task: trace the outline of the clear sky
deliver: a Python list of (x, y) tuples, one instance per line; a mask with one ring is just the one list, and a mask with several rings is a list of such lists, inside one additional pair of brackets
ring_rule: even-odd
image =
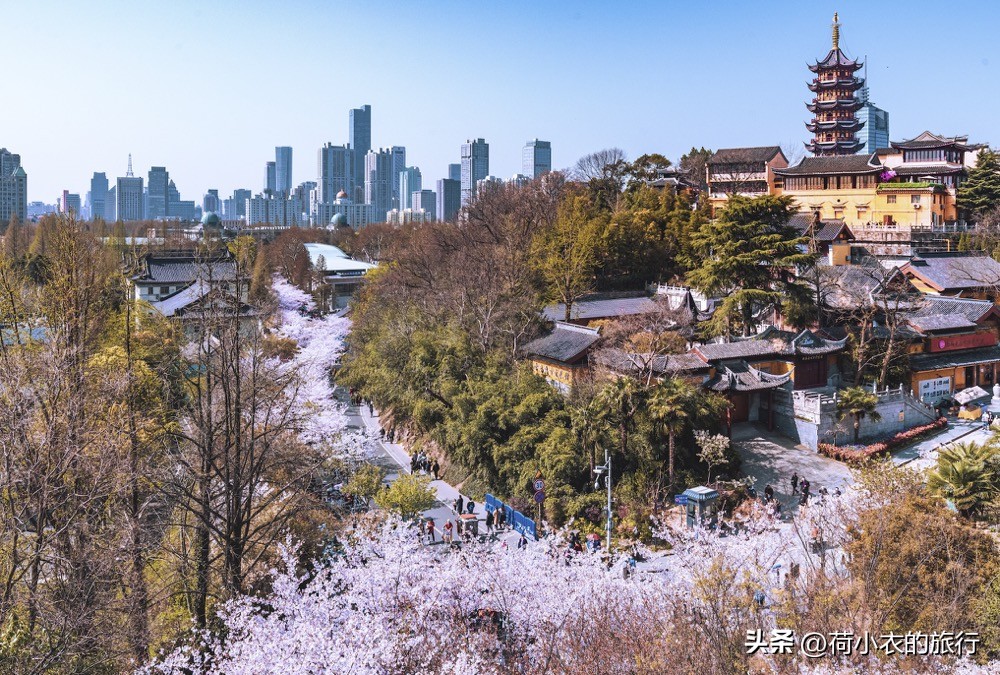
[(799, 147), (806, 138), (808, 61), (823, 57), (829, 48), (832, 12), (841, 12), (841, 46), (851, 57), (868, 57), (872, 101), (889, 112), (892, 139), (910, 138), (926, 129), (945, 134), (968, 134), (972, 141), (1000, 143), (1000, 50), (997, 43), (1000, 2), (853, 2), (730, 2), (448, 1), (313, 0), (89, 1), (0, 0), (4, 61), (0, 107), (0, 146), (20, 154), (29, 178), (29, 199), (53, 203), (64, 188), (85, 194), (93, 170), (123, 176), (130, 151), (137, 176), (153, 165), (166, 165), (183, 197), (198, 202), (209, 187), (228, 197), (234, 188), (262, 189), (265, 165), (277, 144), (294, 146), (294, 183), (316, 179), (316, 151), (324, 142), (347, 143), (349, 108), (372, 104), (373, 146), (405, 145), (409, 164), (421, 167), (426, 188), (445, 175), (466, 138), (484, 137), (490, 144), (490, 173), (504, 178), (520, 171), (521, 146), (534, 137), (552, 141), (554, 167), (567, 167), (586, 152), (617, 145), (631, 156), (656, 151), (675, 159), (693, 145), (711, 148), (774, 144)]

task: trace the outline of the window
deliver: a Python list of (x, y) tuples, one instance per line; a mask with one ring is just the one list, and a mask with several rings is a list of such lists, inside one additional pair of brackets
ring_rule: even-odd
[(911, 195), (911, 204), (917, 204), (921, 203), (921, 195)]
[(887, 196), (886, 200), (888, 204), (895, 204), (897, 200), (896, 199), (896, 195), (887, 195)]

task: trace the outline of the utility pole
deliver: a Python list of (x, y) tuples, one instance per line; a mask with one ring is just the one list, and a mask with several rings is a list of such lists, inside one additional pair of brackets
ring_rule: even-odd
[(612, 465), (609, 450), (605, 449), (605, 464), (594, 468), (594, 473), (598, 475), (595, 484), (595, 490), (600, 488), (600, 478), (604, 475), (607, 489), (606, 550), (610, 555), (611, 549), (612, 519)]

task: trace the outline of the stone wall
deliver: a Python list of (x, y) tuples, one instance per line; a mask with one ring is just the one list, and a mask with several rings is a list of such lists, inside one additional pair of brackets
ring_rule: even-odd
[[(853, 442), (853, 418), (837, 419), (837, 391), (823, 390), (791, 391), (781, 388), (774, 393), (774, 418), (776, 426), (782, 433), (798, 443), (816, 451), (819, 442), (845, 444)], [(881, 418), (878, 423), (867, 417), (861, 420), (859, 439), (863, 441), (886, 438), (900, 431), (933, 421), (938, 417), (933, 409), (900, 388), (875, 392), (880, 400), (877, 409)]]

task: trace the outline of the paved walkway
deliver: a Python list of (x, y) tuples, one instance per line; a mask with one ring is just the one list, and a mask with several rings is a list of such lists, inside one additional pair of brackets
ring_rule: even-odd
[(785, 512), (797, 509), (798, 496), (793, 496), (791, 488), (791, 478), (794, 474), (809, 481), (811, 494), (815, 496), (821, 487), (825, 487), (831, 492), (838, 487), (842, 490), (854, 482), (850, 469), (842, 463), (796, 445), (776, 432), (770, 432), (755, 424), (742, 424), (733, 428), (733, 444), (742, 459), (741, 473), (755, 479), (755, 489), (762, 497), (765, 486), (771, 485)]
[(979, 443), (987, 442), (992, 434), (986, 427), (984, 423), (977, 420), (967, 420), (949, 419), (949, 426), (940, 432), (902, 450), (892, 453), (892, 460), (895, 464), (913, 469), (923, 469), (932, 467), (936, 465), (939, 448), (950, 443), (969, 441)]
[[(410, 456), (401, 444), (388, 442), (380, 438), (380, 424), (378, 411), (374, 409), (370, 413), (367, 404), (352, 406), (347, 400), (347, 413), (350, 427), (365, 428), (371, 433), (375, 443), (377, 454), (373, 462), (387, 471), (387, 481), (395, 480), (400, 474), (411, 472)], [(432, 480), (429, 485), (436, 491), (437, 505), (424, 512), (423, 517), (434, 519), (437, 541), (441, 540), (441, 529), (447, 520), (454, 520), (458, 517), (453, 506), (460, 493), (458, 489), (443, 480)], [(486, 513), (483, 503), (476, 502), (475, 514), (480, 522), (480, 533), (485, 533), (485, 521)], [(468, 495), (462, 495), (463, 501), (467, 504), (469, 500)]]

